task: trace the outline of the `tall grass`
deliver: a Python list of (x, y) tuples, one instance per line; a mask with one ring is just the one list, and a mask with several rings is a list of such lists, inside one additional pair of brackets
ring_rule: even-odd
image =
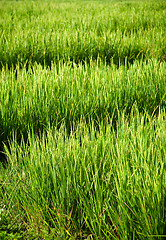
[(115, 65), (108, 66), (101, 63), (91, 62), (90, 66), (86, 64), (74, 65), (69, 62), (64, 64), (59, 63), (59, 66), (52, 64), (51, 69), (47, 69), (37, 65), (27, 72), (26, 68), (13, 70), (9, 70), (3, 69), (0, 73), (1, 82), (0, 89), (0, 118), (1, 140), (7, 140), (13, 131), (17, 131), (18, 137), (23, 134), (25, 138), (30, 128), (36, 133), (46, 127), (59, 124), (63, 121), (69, 131), (71, 127), (72, 122), (78, 123), (82, 118), (88, 122), (93, 119), (97, 122), (114, 115), (116, 123), (117, 117), (117, 111), (125, 110), (125, 114), (129, 115), (132, 107), (135, 102), (140, 112), (146, 112), (150, 114), (156, 114), (159, 108), (165, 108), (166, 104), (165, 86), (166, 86), (166, 63), (159, 63), (155, 60), (147, 62), (136, 62), (128, 68), (121, 65), (117, 70)]
[(112, 56), (115, 64), (119, 64), (119, 61), (124, 63), (126, 56), (128, 61), (132, 63), (135, 59), (139, 59), (143, 58), (148, 59), (154, 57), (161, 61), (165, 61), (165, 49), (166, 43), (165, 32), (166, 28), (165, 19), (165, 1), (152, 2), (146, 1), (146, 3), (132, 2), (102, 1), (98, 2), (88, 1), (90, 2), (79, 1), (71, 2), (35, 2), (24, 2), (2, 2), (0, 5), (0, 27), (0, 67), (8, 64), (9, 68), (13, 65), (38, 62), (43, 65), (45, 64), (50, 66), (52, 61), (59, 62), (60, 59), (65, 61), (69, 60), (77, 62), (88, 62), (92, 58), (96, 60), (98, 56), (109, 64)]
[(165, 34), (166, 26), (165, 17), (166, 5), (165, 1), (79, 1), (0, 1), (0, 239), (6, 240), (13, 239), (71, 239), (127, 239), (161, 239), (166, 237), (165, 205), (166, 199), (165, 195), (166, 181), (165, 165), (166, 153), (166, 123), (165, 119), (166, 99), (166, 74), (165, 51), (166, 41)]
[[(10, 151), (6, 148), (9, 162), (9, 166), (6, 173), (1, 172), (3, 179), (7, 178), (2, 184), (2, 189), (5, 193), (3, 197), (3, 200), (9, 212), (15, 212), (17, 217), (13, 220), (19, 224), (23, 220), (25, 229), (29, 230), (29, 225), (33, 225), (34, 229), (39, 235), (46, 231), (52, 238), (59, 239), (63, 238), (70, 239), (91, 239), (158, 239), (159, 235), (163, 235), (165, 230), (165, 187), (166, 131), (165, 112), (160, 111), (159, 115), (155, 118), (145, 115), (140, 115), (137, 108), (133, 107), (129, 123), (122, 114), (117, 124), (117, 132), (113, 131), (111, 124), (107, 125), (105, 130), (100, 124), (100, 130), (96, 132), (93, 122), (90, 127), (81, 122), (76, 130), (68, 136), (63, 125), (59, 131), (53, 129), (46, 132), (39, 138), (33, 134), (28, 136), (28, 145), (23, 140), (20, 146), (14, 140), (10, 142)], [(41, 225), (46, 227), (39, 228)]]

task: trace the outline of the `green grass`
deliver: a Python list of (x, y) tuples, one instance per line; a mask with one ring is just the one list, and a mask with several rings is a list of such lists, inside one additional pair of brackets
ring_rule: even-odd
[(41, 231), (36, 229), (42, 225), (56, 237), (68, 238), (72, 236), (76, 239), (81, 239), (88, 235), (92, 234), (93, 239), (133, 239), (133, 234), (135, 234), (135, 239), (144, 239), (152, 235), (163, 235), (165, 228), (165, 220), (164, 216), (165, 206), (165, 186), (166, 132), (165, 112), (160, 112), (157, 118), (152, 118), (139, 114), (137, 109), (134, 107), (130, 117), (130, 123), (126, 121), (123, 114), (117, 124), (117, 131), (112, 131), (112, 127), (109, 123), (104, 130), (101, 123), (99, 132), (94, 128), (93, 121), (90, 127), (81, 122), (75, 131), (73, 131), (69, 137), (63, 125), (59, 131), (53, 129), (46, 132), (39, 138), (33, 134), (28, 136), (28, 145), (22, 140), (21, 146), (15, 141), (10, 142), (10, 152), (6, 148), (9, 164), (8, 170), (4, 173), (0, 173), (6, 181), (1, 185), (5, 194), (3, 200), (7, 208), (11, 211), (19, 211), (19, 217), (13, 220), (18, 224), (23, 217), (27, 230), (31, 224), (37, 232)]
[(3, 69), (0, 74), (1, 78), (0, 93), (0, 128), (2, 132), (1, 137), (1, 141), (5, 141), (12, 136), (12, 131), (17, 131), (18, 138), (22, 135), (26, 138), (28, 130), (32, 129), (36, 133), (49, 126), (60, 126), (61, 122), (65, 123), (69, 133), (73, 122), (78, 123), (82, 118), (87, 122), (94, 120), (97, 124), (104, 119), (106, 120), (110, 117), (114, 116), (114, 124), (116, 123), (118, 111), (125, 111), (126, 116), (130, 114), (133, 104), (136, 104), (140, 112), (145, 112), (149, 114), (156, 114), (159, 108), (165, 108), (166, 104), (166, 96), (165, 92), (166, 80), (166, 64), (157, 62), (155, 59), (147, 63), (141, 62), (136, 62), (128, 68), (122, 66), (117, 69), (115, 65), (108, 66), (101, 63), (91, 62), (90, 66), (88, 65), (75, 65), (68, 63), (63, 64), (59, 63), (60, 66), (52, 65), (50, 70), (37, 65), (27, 72), (25, 68), (20, 70), (19, 67), (15, 70), (10, 70)]
[(166, 2), (161, 0), (157, 1), (107, 1), (56, 0), (58, 1), (0, 1), (0, 188), (0, 239), (4, 240), (13, 239), (43, 239), (47, 240), (74, 239), (113, 239), (128, 240), (143, 239), (164, 239), (166, 235), (165, 205), (166, 199), (165, 191), (166, 187), (166, 112), (166, 65), (165, 61), (166, 40), (165, 36), (166, 26)]
[(0, 3), (1, 17), (0, 24), (1, 28), (0, 49), (0, 67), (7, 64), (10, 67), (18, 63), (23, 65), (30, 62), (31, 63), (37, 62), (41, 64), (45, 64), (50, 66), (52, 61), (57, 62), (61, 59), (65, 61), (69, 60), (77, 62), (89, 62), (91, 58), (96, 60), (98, 56), (109, 64), (112, 57), (118, 66), (119, 61), (124, 62), (126, 57), (128, 62), (132, 62), (136, 59), (144, 58), (147, 59), (154, 57), (161, 61), (165, 60), (165, 51), (166, 41), (165, 34), (166, 28), (165, 17), (166, 13), (164, 0), (156, 3), (149, 1), (142, 3), (136, 2), (96, 1), (52, 2), (29, 1), (31, 2), (7, 2)]

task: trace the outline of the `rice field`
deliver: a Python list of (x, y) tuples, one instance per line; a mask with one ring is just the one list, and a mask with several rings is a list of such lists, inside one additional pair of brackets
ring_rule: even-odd
[(80, 1), (82, 0), (62, 1), (58, 0), (52, 1), (8, 1), (2, 0), (0, 6), (0, 152), (0, 239), (42, 239), (47, 240), (58, 239), (104, 239), (130, 240), (139, 239), (166, 239), (166, 233), (166, 121), (166, 20), (166, 2), (162, 0), (130, 1), (122, 0)]

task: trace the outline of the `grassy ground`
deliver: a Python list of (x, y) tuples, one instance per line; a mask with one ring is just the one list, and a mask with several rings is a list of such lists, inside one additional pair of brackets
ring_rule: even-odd
[(166, 185), (166, 123), (165, 119), (166, 99), (166, 52), (165, 23), (166, 7), (165, 1), (76, 1), (0, 1), (0, 8), (0, 146), (1, 152), (0, 185), (0, 239), (127, 239), (164, 239), (166, 235), (165, 207), (166, 197), (165, 193)]

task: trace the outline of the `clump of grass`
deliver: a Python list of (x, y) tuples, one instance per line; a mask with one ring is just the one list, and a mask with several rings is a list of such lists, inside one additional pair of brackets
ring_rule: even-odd
[(137, 108), (133, 108), (129, 124), (122, 113), (117, 124), (117, 131), (113, 131), (110, 123), (104, 129), (102, 124), (97, 132), (92, 121), (91, 127), (82, 122), (70, 136), (66, 133), (66, 129), (63, 125), (58, 132), (56, 129), (50, 129), (42, 135), (40, 139), (33, 134), (29, 134), (27, 145), (23, 139), (20, 146), (14, 140), (10, 142), (10, 151), (6, 147), (6, 153), (10, 164), (7, 172), (1, 172), (2, 176), (2, 185), (5, 192), (3, 199), (4, 205), (18, 206), (20, 217), (24, 215), (23, 226), (28, 229), (30, 225), (37, 230), (37, 226), (46, 225), (51, 235), (55, 237), (62, 236), (66, 238), (85, 239), (90, 235), (94, 239), (142, 239), (164, 235), (165, 224), (165, 163), (166, 153), (165, 149), (166, 143), (166, 135), (165, 112), (160, 111), (159, 115), (155, 118), (145, 115), (140, 115)]

